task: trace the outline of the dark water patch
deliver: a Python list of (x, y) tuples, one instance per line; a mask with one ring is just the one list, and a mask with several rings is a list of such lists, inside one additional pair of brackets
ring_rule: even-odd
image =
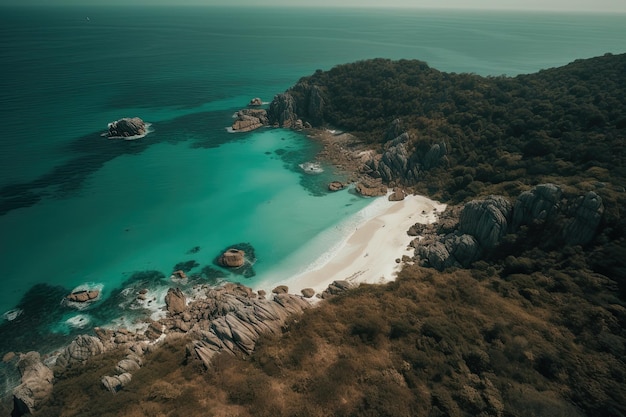
[(111, 110), (122, 108), (170, 108), (189, 109), (197, 107), (207, 102), (221, 100), (229, 97), (223, 93), (219, 94), (206, 83), (206, 79), (176, 79), (152, 81), (136, 78), (131, 84), (109, 99), (105, 104), (105, 108)]
[(187, 250), (187, 254), (194, 254), (199, 252), (201, 248), (199, 247), (201, 246), (196, 246), (192, 248), (188, 251)]
[(173, 271), (182, 271), (186, 273), (190, 272), (193, 269), (201, 265), (197, 261), (193, 260), (188, 260), (190, 261), (185, 261), (177, 263), (173, 268)]
[(49, 172), (31, 181), (7, 185), (0, 189), (0, 216), (16, 209), (30, 207), (46, 198), (65, 198), (74, 196), (82, 187), (86, 179), (110, 161), (123, 155), (138, 155), (154, 144), (163, 142), (176, 144), (185, 141), (193, 141), (190, 146), (200, 148), (214, 148), (230, 141), (243, 139), (244, 136), (228, 134), (223, 128), (215, 128), (229, 123), (232, 110), (224, 111), (195, 113), (170, 120), (152, 124), (152, 132), (143, 138), (131, 141), (102, 138), (99, 131), (77, 138), (62, 148), (71, 157), (68, 161), (54, 168)]
[[(237, 275), (241, 275), (247, 278), (253, 278), (256, 274), (253, 267), (257, 260), (254, 248), (250, 243), (239, 243), (237, 244), (231, 245), (223, 249), (213, 260), (213, 264), (225, 269), (230, 272)], [(236, 267), (224, 267), (220, 264), (219, 260), (223, 254), (232, 249), (236, 249), (245, 252), (243, 265)]]

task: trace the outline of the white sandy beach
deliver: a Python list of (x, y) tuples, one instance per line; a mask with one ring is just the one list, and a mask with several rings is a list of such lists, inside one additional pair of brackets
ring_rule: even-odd
[(422, 223), (427, 224), (436, 221), (436, 215), (445, 209), (445, 204), (441, 204), (422, 196), (410, 195), (402, 201), (394, 202), (386, 201), (387, 208), (380, 214), (368, 219), (362, 224), (350, 235), (345, 243), (324, 265), (291, 278), (284, 283), (292, 294), (298, 294), (303, 288), (313, 288), (318, 294), (327, 288), (329, 284), (336, 280), (347, 280), (356, 283), (384, 283), (394, 280), (402, 265), (395, 261), (405, 255), (412, 256), (412, 250), (408, 249), (408, 244), (415, 238), (407, 235), (407, 231), (414, 223)]

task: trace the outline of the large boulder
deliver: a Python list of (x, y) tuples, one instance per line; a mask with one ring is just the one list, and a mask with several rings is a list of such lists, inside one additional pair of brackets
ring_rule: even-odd
[(234, 248), (230, 248), (222, 254), (219, 258), (218, 263), (222, 266), (234, 268), (240, 267), (244, 265), (245, 261), (245, 251)]
[(566, 242), (571, 245), (584, 245), (590, 242), (594, 237), (603, 215), (604, 211), (604, 206), (601, 197), (592, 190), (585, 195), (580, 197), (574, 202), (570, 211), (572, 218), (565, 226), (563, 230), (563, 236)]
[(541, 184), (536, 186), (530, 190), (521, 193), (516, 200), (513, 210), (512, 229), (516, 230), (523, 225), (528, 225), (537, 222), (544, 222), (558, 213), (562, 193), (561, 188), (554, 184)]
[(52, 370), (42, 363), (39, 352), (30, 352), (20, 355), (18, 363), (18, 368), (21, 374), (21, 384), (13, 390), (13, 396), (14, 408), (11, 416), (16, 417), (32, 413), (52, 394), (54, 376)]
[(482, 200), (473, 200), (467, 203), (461, 212), (459, 222), (459, 233), (473, 236), (482, 247), (489, 249), (493, 248), (499, 244), (508, 231), (512, 213), (512, 205), (505, 197), (492, 195)]
[(68, 301), (80, 303), (84, 303), (97, 300), (100, 294), (99, 290), (94, 289), (92, 290), (81, 290), (75, 291), (67, 295), (66, 298)]
[(266, 110), (262, 109), (244, 109), (237, 112), (235, 119), (232, 125), (232, 130), (238, 132), (244, 132), (254, 130), (268, 125), (269, 123)]
[(108, 124), (108, 129), (104, 135), (109, 138), (126, 138), (145, 135), (147, 132), (147, 127), (145, 122), (140, 117), (135, 117), (131, 118), (123, 118)]
[(184, 312), (186, 309), (186, 298), (183, 292), (178, 288), (170, 288), (167, 293), (165, 297), (165, 301), (167, 310), (171, 315), (175, 315)]
[(81, 363), (94, 356), (105, 352), (105, 348), (102, 342), (98, 337), (87, 335), (79, 335), (65, 348), (57, 358), (56, 365), (62, 367), (66, 367), (76, 363)]
[(360, 194), (367, 197), (371, 197), (382, 196), (387, 194), (387, 188), (380, 179), (363, 178), (355, 186), (356, 191)]

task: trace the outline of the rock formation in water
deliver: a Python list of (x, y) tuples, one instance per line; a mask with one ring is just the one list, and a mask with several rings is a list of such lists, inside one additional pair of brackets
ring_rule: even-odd
[(100, 292), (97, 290), (78, 290), (80, 291), (75, 291), (67, 295), (66, 298), (69, 301), (73, 302), (84, 303), (94, 301), (99, 298)]
[(269, 125), (269, 121), (267, 115), (267, 111), (263, 109), (242, 109), (237, 112), (232, 127), (233, 131), (240, 132), (245, 132), (257, 129)]
[(104, 135), (109, 138), (125, 138), (144, 135), (147, 133), (147, 127), (145, 122), (141, 119), (137, 117), (131, 118), (123, 118), (108, 124), (108, 131)]
[(261, 99), (262, 98), (256, 97), (252, 99), (251, 99), (249, 103), (248, 102), (248, 106), (261, 106), (263, 103)]
[(231, 268), (237, 268), (243, 266), (245, 262), (245, 251), (233, 248), (230, 248), (221, 255), (218, 260), (219, 265)]

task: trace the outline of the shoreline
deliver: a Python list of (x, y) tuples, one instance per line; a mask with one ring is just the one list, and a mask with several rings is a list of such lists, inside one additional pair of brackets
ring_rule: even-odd
[[(428, 224), (436, 221), (437, 214), (445, 210), (446, 205), (419, 195), (409, 195), (403, 200), (394, 202), (385, 200), (387, 207), (380, 213), (367, 219), (345, 238), (343, 243), (323, 264), (316, 268), (285, 279), (282, 283), (275, 284), (288, 286), (290, 294), (299, 294), (303, 289), (312, 288), (319, 296), (333, 281), (347, 281), (353, 283), (383, 284), (394, 280), (402, 267), (402, 259), (404, 255), (412, 256), (412, 252), (408, 250), (410, 242), (415, 238), (406, 234), (410, 227), (416, 223)], [(262, 283), (254, 287), (255, 292), (262, 289), (269, 293), (266, 288), (261, 288)]]

